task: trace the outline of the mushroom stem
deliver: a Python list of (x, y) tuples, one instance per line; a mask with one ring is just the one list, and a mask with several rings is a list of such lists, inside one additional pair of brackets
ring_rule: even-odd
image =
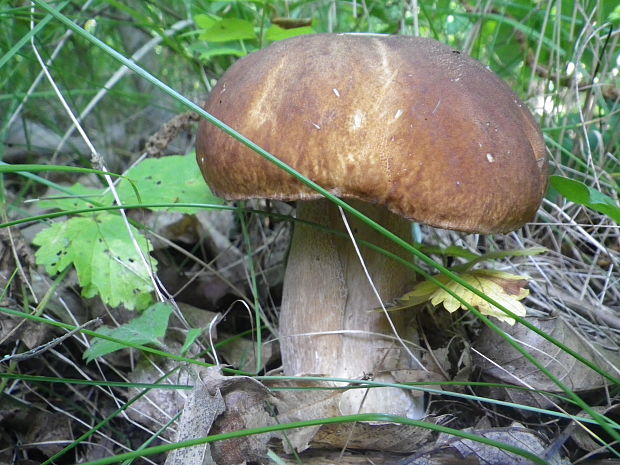
[[(375, 310), (380, 306), (377, 296), (368, 280), (350, 237), (340, 237), (303, 224), (296, 224), (294, 231), (284, 284), (280, 321), (280, 340), (284, 372), (288, 375), (310, 374), (352, 379), (372, 376), (374, 380), (393, 383), (398, 377), (397, 371), (420, 368), (410, 355), (415, 349), (409, 345), (410, 352), (404, 349), (403, 343), (397, 340), (384, 312)], [(423, 415), (421, 400), (415, 399), (408, 391), (392, 388), (346, 391), (340, 404), (343, 414), (366, 412), (383, 412), (419, 418)], [(365, 266), (379, 295), (385, 304), (411, 289), (414, 276), (410, 269), (379, 253), (359, 245)], [(298, 202), (297, 218), (321, 224), (337, 231), (346, 232), (338, 207), (326, 200)], [(410, 238), (410, 223), (382, 207), (353, 200), (353, 206), (404, 239)], [(348, 223), (357, 241), (367, 241), (407, 259), (411, 259), (402, 249), (357, 219), (347, 216)], [(417, 342), (416, 331), (404, 312), (394, 312), (389, 315), (398, 334), (403, 340)]]

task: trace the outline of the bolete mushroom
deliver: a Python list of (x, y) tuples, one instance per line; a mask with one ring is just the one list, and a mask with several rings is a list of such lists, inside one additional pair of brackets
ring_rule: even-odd
[[(502, 80), (475, 59), (433, 40), (413, 37), (352, 34), (321, 34), (284, 40), (237, 61), (220, 79), (208, 98), (205, 110), (404, 239), (410, 240), (410, 220), (441, 228), (480, 233), (504, 233), (518, 228), (533, 218), (546, 188), (547, 159), (543, 139), (532, 114)], [(286, 375), (310, 374), (359, 379), (372, 373), (376, 380), (394, 381), (397, 371), (420, 367), (397, 340), (385, 314), (377, 311), (378, 298), (387, 303), (411, 289), (413, 277), (409, 269), (378, 253), (361, 246), (364, 265), (375, 287), (371, 287), (352, 241), (302, 224), (295, 225), (284, 284), (279, 327), (283, 369)], [(343, 232), (343, 221), (338, 208), (315, 192), (204, 120), (197, 135), (197, 159), (206, 181), (217, 194), (227, 199), (262, 198), (297, 201), (297, 217)], [(342, 407), (343, 414), (370, 411), (420, 417), (419, 404), (405, 391), (388, 387), (388, 392), (354, 390)], [(351, 230), (357, 240), (369, 241), (408, 260), (408, 255), (358, 220), (348, 218)], [(395, 329), (406, 340), (408, 324), (403, 311), (390, 314)]]

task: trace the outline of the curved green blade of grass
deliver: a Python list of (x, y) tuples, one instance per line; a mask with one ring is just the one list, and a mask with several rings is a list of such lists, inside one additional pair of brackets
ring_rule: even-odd
[[(0, 223), (0, 229), (33, 222), (43, 221), (66, 216), (71, 216), (80, 215), (86, 213), (93, 213), (105, 211), (111, 211), (123, 209), (160, 208), (180, 207), (204, 209), (215, 210), (227, 210), (234, 211), (239, 208), (230, 205), (208, 204), (186, 203), (141, 203), (138, 204), (98, 206), (96, 207), (54, 212), (28, 217), (10, 221), (4, 223)], [(132, 223), (135, 227), (137, 224)]]
[[(211, 367), (214, 365), (208, 363), (185, 357), (179, 356), (157, 349), (108, 336), (88, 329), (80, 329), (79, 332), (88, 336), (102, 339), (128, 347), (134, 348), (144, 352), (178, 361), (206, 367)], [(72, 325), (52, 320), (3, 307), (0, 307), (0, 313), (5, 313), (14, 316), (45, 324), (70, 330), (74, 330), (78, 327)], [(235, 370), (232, 370), (233, 373), (241, 373)]]
[[(252, 150), (345, 210), (400, 246), (443, 274), (493, 305), (531, 330), (537, 333), (587, 366), (594, 369), (592, 364), (557, 340), (546, 334), (524, 319), (515, 315), (503, 306), (467, 283), (457, 275), (422, 253), (384, 227), (368, 218), (349, 205), (303, 175), (202, 109), (197, 105), (171, 88), (100, 40), (80, 27), (42, 0), (32, 0), (36, 5), (54, 16), (62, 23), (152, 84), (229, 135)], [(620, 442), (620, 434), (610, 427), (607, 418), (593, 409), (558, 378), (554, 375), (518, 343), (507, 335), (496, 325), (470, 305), (457, 296), (453, 296), (461, 302), (485, 324), (498, 333), (513, 347), (563, 391), (578, 405), (599, 422), (600, 426), (615, 440)], [(441, 282), (424, 272), (425, 277), (445, 289)], [(620, 385), (620, 380), (608, 374), (605, 377), (613, 379), (614, 384)], [(598, 366), (596, 370), (602, 374)]]
[(88, 168), (66, 166), (52, 165), (30, 164), (25, 164), (13, 165), (2, 162), (0, 165), (0, 173), (16, 173), (27, 172), (31, 173), (38, 172), (61, 172), (85, 174), (107, 175), (115, 177), (122, 177), (124, 176), (114, 173)]
[(202, 438), (147, 448), (137, 452), (126, 453), (102, 459), (84, 463), (84, 465), (103, 465), (121, 462), (125, 460), (163, 453), (182, 448), (208, 444), (215, 442), (258, 434), (282, 431), (299, 428), (331, 424), (340, 424), (362, 422), (388, 422), (424, 428), (437, 432), (443, 433), (489, 445), (520, 456), (529, 460), (533, 463), (541, 465), (548, 465), (547, 461), (530, 452), (505, 443), (470, 433), (439, 425), (398, 416), (383, 414), (360, 414), (354, 415), (295, 422), (214, 435)]
[[(35, 180), (46, 186), (55, 188), (61, 192), (71, 194), (71, 190), (45, 179), (32, 174), (36, 172), (62, 172), (84, 174), (93, 174), (103, 176), (108, 176), (121, 178), (127, 180), (136, 197), (140, 200), (140, 195), (133, 181), (122, 175), (110, 172), (89, 168), (56, 165), (24, 164), (12, 165), (0, 160), (0, 174), (13, 173)], [(98, 202), (85, 200), (94, 205), (99, 205)]]

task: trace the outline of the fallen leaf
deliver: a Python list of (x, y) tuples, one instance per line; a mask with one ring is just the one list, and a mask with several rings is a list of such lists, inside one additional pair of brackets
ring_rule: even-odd
[[(591, 424), (586, 427), (582, 424), (573, 423), (575, 427), (572, 429), (571, 437), (577, 446), (588, 452), (600, 452), (602, 448), (602, 443), (609, 444), (610, 450), (615, 450), (616, 454), (620, 451), (617, 442), (615, 443), (607, 433), (597, 424)], [(613, 422), (617, 423), (620, 419), (620, 404), (617, 403), (611, 406), (599, 407), (595, 406), (591, 408), (600, 414), (604, 415)], [(580, 411), (577, 416), (591, 418), (590, 414), (584, 411)]]
[[(340, 403), (343, 394), (355, 389), (335, 389), (349, 386), (341, 383), (295, 380), (288, 381), (276, 380), (269, 383), (269, 388), (252, 378), (243, 376), (223, 376), (216, 367), (200, 371), (201, 381), (195, 381), (195, 390), (207, 390), (211, 397), (201, 394), (192, 394), (205, 403), (206, 412), (219, 411), (211, 402), (221, 406), (219, 398), (213, 397), (216, 391), (221, 394), (225, 408), (212, 422), (210, 428), (204, 429), (203, 410), (188, 402), (183, 411), (183, 421), (188, 425), (196, 424), (196, 434), (189, 428), (183, 428), (183, 433), (176, 437), (178, 441), (190, 438), (300, 421), (341, 416)], [(367, 449), (396, 452), (411, 452), (427, 441), (432, 433), (428, 429), (387, 422), (360, 422), (356, 424), (324, 425), (261, 434), (215, 442), (210, 445), (209, 456), (202, 448), (197, 458), (209, 457), (211, 461), (204, 464), (235, 465), (253, 461), (264, 462), (269, 448), (276, 446), (288, 453), (300, 452), (309, 447)], [(426, 418), (430, 423), (438, 419)], [(190, 463), (185, 461), (176, 463)]]
[[(187, 400), (178, 426), (177, 441), (182, 441), (201, 438), (209, 435), (214, 421), (227, 409), (219, 387), (213, 386), (206, 388), (197, 380), (198, 384), (191, 392)], [(189, 465), (222, 465), (212, 457), (211, 444), (202, 445), (174, 450), (167, 457), (165, 464), (170, 465), (180, 464)]]
[[(401, 461), (396, 465), (527, 465), (531, 463), (519, 455), (474, 440), (457, 437), (442, 433), (434, 444)], [(516, 423), (509, 427), (485, 429), (468, 429), (464, 431), (522, 449), (546, 460), (549, 465), (570, 465), (570, 462), (560, 457), (561, 446), (557, 451), (542, 437), (536, 432)]]
[[(182, 411), (192, 391), (181, 389), (151, 389), (144, 395), (144, 388), (130, 388), (128, 396), (130, 398), (143, 394), (127, 411), (128, 416), (135, 422), (152, 430), (161, 430), (178, 412)], [(178, 366), (178, 362), (164, 358), (158, 359), (155, 365), (151, 359), (143, 357), (129, 374), (129, 379), (133, 383), (153, 384), (157, 382), (164, 384), (190, 385), (194, 383), (191, 371), (187, 369), (178, 370), (174, 375), (161, 381), (162, 373), (171, 372)], [(169, 427), (161, 432), (162, 437), (172, 440), (176, 432)], [(178, 345), (167, 343), (172, 350), (178, 349)]]
[[(544, 374), (536, 368), (519, 352), (510, 345), (496, 332), (484, 327), (473, 345), (481, 355), (475, 356), (475, 362), (481, 369), (485, 381), (498, 382), (522, 386), (529, 386), (538, 390), (553, 392), (560, 392), (559, 388)], [(514, 326), (500, 325), (501, 329), (514, 339), (520, 342), (525, 349), (534, 356), (552, 373), (572, 390), (578, 393), (604, 387), (605, 379), (541, 336), (521, 325)], [(606, 349), (602, 343), (590, 342), (580, 335), (566, 322), (561, 318), (531, 318), (527, 320), (544, 332), (598, 365), (604, 370), (613, 371), (620, 363), (620, 356), (615, 352)], [(544, 407), (550, 405), (550, 401), (539, 394), (511, 389), (494, 392), (491, 397), (507, 398), (515, 402)]]
[[(269, 390), (260, 383), (252, 378), (244, 376), (222, 376), (220, 366), (197, 370), (193, 388), (184, 406), (176, 440), (180, 441), (203, 437), (210, 435), (242, 430), (277, 424), (268, 407), (273, 398)], [(247, 461), (262, 461), (267, 455), (267, 445), (272, 438), (279, 438), (279, 433), (275, 432), (220, 441), (190, 449), (182, 455), (172, 453), (166, 462), (167, 465), (180, 463), (190, 465), (234, 465), (243, 464)]]
[[(528, 295), (530, 291), (525, 288), (528, 278), (499, 271), (483, 269), (460, 273), (459, 277), (472, 286), (485, 294), (518, 316), (526, 316), (526, 309), (520, 301)], [(434, 282), (427, 280), (416, 285), (414, 289), (398, 299), (398, 303), (389, 310), (397, 310), (409, 308), (429, 301), (434, 307), (443, 304), (445, 309), (452, 313), (460, 308), (466, 310), (466, 306), (449, 293)], [(479, 310), (482, 314), (492, 316), (509, 324), (514, 324), (515, 320), (496, 307), (456, 282), (443, 275), (438, 275), (434, 277), (447, 288), (466, 302)]]

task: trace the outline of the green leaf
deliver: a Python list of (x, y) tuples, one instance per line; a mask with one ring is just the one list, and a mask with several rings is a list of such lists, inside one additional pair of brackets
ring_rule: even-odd
[(232, 55), (240, 58), (248, 54), (238, 45), (216, 45), (212, 43), (198, 42), (190, 46), (191, 50), (199, 54), (200, 61), (209, 61), (212, 57)]
[(310, 26), (299, 27), (287, 29), (282, 28), (276, 25), (271, 25), (266, 32), (265, 39), (269, 41), (277, 41), (285, 39), (302, 35), (313, 34), (317, 32)]
[(248, 21), (236, 18), (226, 18), (219, 20), (201, 32), (199, 39), (211, 42), (222, 42), (249, 39), (256, 39), (256, 35), (253, 23)]
[(193, 17), (195, 23), (198, 27), (199, 28), (205, 30), (210, 28), (217, 23), (218, 19), (209, 15), (203, 14), (198, 14)]
[(41, 266), (45, 267), (47, 273), (52, 276), (61, 272), (68, 266), (73, 263), (73, 256), (69, 254), (69, 247), (71, 243), (70, 234), (73, 234), (72, 229), (72, 224), (68, 221), (63, 221), (52, 225), (52, 226), (38, 233), (33, 240), (33, 244), (42, 246), (35, 254), (36, 263)]
[[(151, 302), (152, 286), (148, 271), (143, 264), (142, 260), (129, 238), (125, 224), (120, 216), (107, 213), (101, 213), (87, 217), (75, 217), (63, 222), (55, 224), (35, 236), (33, 243), (40, 247), (35, 256), (37, 264), (45, 266), (47, 272), (51, 275), (57, 274), (72, 263), (75, 267), (84, 297), (92, 297), (99, 294), (104, 303), (114, 307), (122, 304), (129, 309), (144, 308)], [(154, 272), (157, 262), (148, 255), (151, 248), (149, 241), (135, 228), (129, 227), (144, 255), (149, 259)]]
[(104, 190), (86, 187), (81, 184), (76, 184), (69, 188), (74, 195), (69, 195), (59, 192), (58, 196), (50, 196), (43, 199), (39, 204), (42, 209), (55, 209), (67, 211), (93, 207), (95, 203), (104, 206), (113, 204), (111, 195), (104, 195)]
[[(134, 344), (154, 344), (161, 346), (159, 339), (164, 337), (168, 325), (168, 321), (172, 311), (172, 305), (165, 303), (156, 303), (147, 309), (139, 316), (135, 318), (128, 323), (116, 328), (103, 327), (98, 330), (98, 333)], [(112, 341), (101, 339), (96, 339), (90, 348), (84, 352), (83, 357), (87, 362), (124, 348), (127, 346)]]
[(199, 328), (191, 328), (186, 335), (185, 340), (180, 352), (182, 356), (185, 356), (189, 349), (194, 343), (201, 334), (203, 330)]
[(551, 185), (562, 195), (570, 201), (583, 205), (596, 211), (605, 214), (620, 225), (620, 208), (614, 199), (593, 188), (579, 181), (559, 176), (550, 176)]
[[(212, 203), (221, 204), (222, 200), (211, 193), (200, 172), (194, 153), (186, 155), (171, 156), (154, 159), (147, 159), (130, 169), (126, 174), (126, 178), (131, 179), (139, 194), (141, 203), (201, 203), (205, 204)], [(140, 203), (131, 184), (128, 180), (123, 179), (118, 186), (117, 191), (124, 204)], [(178, 207), (172, 207), (166, 208), (162, 207), (151, 210), (162, 210), (177, 211), (185, 213), (196, 213), (200, 208)]]

